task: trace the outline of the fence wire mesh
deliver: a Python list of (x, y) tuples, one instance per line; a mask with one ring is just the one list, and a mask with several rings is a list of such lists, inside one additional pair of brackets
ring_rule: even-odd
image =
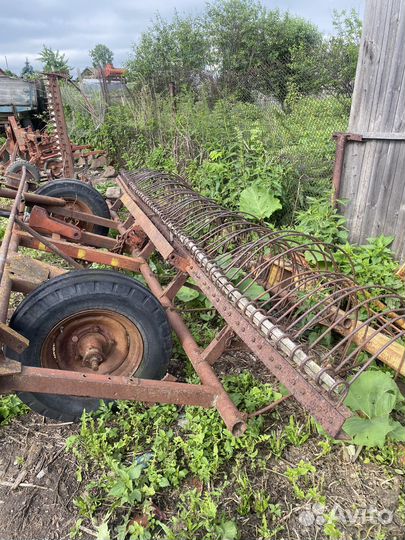
[[(358, 49), (359, 25), (353, 14), (344, 20), (336, 37), (324, 38), (317, 29), (301, 19), (288, 18), (272, 12), (230, 12), (225, 3), (219, 12), (208, 13), (209, 22), (201, 25), (197, 20), (176, 19), (171, 23), (159, 20), (141, 39), (127, 63), (127, 72), (121, 83), (105, 81), (91, 86), (84, 77), (81, 85), (98, 114), (86, 114), (70, 95), (66, 97), (71, 109), (70, 123), (73, 137), (82, 142), (90, 136), (96, 145), (108, 151), (111, 159), (130, 169), (144, 167), (186, 174), (198, 191), (231, 208), (238, 208), (240, 191), (258, 181), (280, 200), (282, 208), (275, 216), (276, 225), (292, 224), (297, 213), (308, 205), (308, 200), (330, 190), (335, 148), (333, 133), (347, 130)], [(250, 21), (242, 33), (238, 28)]]

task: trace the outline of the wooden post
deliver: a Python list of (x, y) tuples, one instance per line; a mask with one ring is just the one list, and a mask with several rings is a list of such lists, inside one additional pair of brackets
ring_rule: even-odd
[(178, 144), (177, 116), (177, 107), (176, 94), (177, 94), (175, 82), (169, 82), (169, 94), (172, 104), (172, 113), (174, 129), (173, 152), (174, 159), (176, 164), (178, 164), (179, 151)]
[(174, 118), (175, 117), (177, 112), (176, 95), (176, 86), (174, 82), (169, 82), (169, 95), (171, 99), (172, 103), (172, 108)]
[(366, 9), (349, 124), (349, 132), (364, 136), (363, 142), (350, 142), (347, 146), (339, 198), (348, 200), (342, 210), (348, 219), (351, 241), (365, 243), (369, 237), (381, 235), (391, 235), (395, 237), (393, 248), (398, 259), (405, 259), (405, 53), (405, 0), (366, 0)]

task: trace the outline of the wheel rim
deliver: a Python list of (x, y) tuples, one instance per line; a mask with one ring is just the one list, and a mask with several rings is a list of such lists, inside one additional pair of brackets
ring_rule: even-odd
[(144, 349), (144, 343), (139, 329), (130, 319), (113, 311), (102, 309), (92, 309), (75, 314), (59, 322), (50, 332), (44, 342), (41, 351), (41, 366), (46, 368), (114, 375), (129, 376), (133, 375), (142, 361)]
[[(64, 197), (66, 205), (62, 208), (93, 215), (94, 213), (88, 205), (82, 201), (77, 199), (69, 199)], [(71, 224), (75, 225), (84, 230), (88, 232), (92, 232), (94, 228), (94, 224), (85, 222), (82, 222), (77, 219), (66, 217), (64, 217), (64, 221)], [(51, 215), (57, 216), (57, 211)]]

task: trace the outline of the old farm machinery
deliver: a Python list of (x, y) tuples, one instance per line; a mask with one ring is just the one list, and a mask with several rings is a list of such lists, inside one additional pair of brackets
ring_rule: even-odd
[(6, 170), (9, 185), (17, 185), (21, 176), (23, 164), (26, 166), (27, 180), (32, 184), (37, 184), (43, 174), (48, 180), (62, 177), (69, 178), (75, 178), (74, 162), (78, 158), (103, 153), (99, 151), (92, 151), (89, 145), (73, 145), (69, 138), (64, 112), (59, 82), (62, 78), (67, 83), (73, 84), (66, 75), (55, 73), (48, 73), (43, 75), (44, 107), (48, 117), (45, 129), (34, 129), (32, 123), (21, 124), (17, 115), (10, 115), (5, 126), (6, 141), (0, 149), (0, 161)]
[[(52, 192), (36, 193), (27, 192), (25, 171), (17, 191), (3, 190), (2, 195), (13, 199), (12, 209), (0, 211), (9, 219), (0, 251), (1, 290), (0, 295), (0, 335), (4, 350), (0, 363), (0, 393), (17, 392), (34, 410), (50, 417), (71, 420), (79, 417), (83, 409), (93, 410), (101, 399), (121, 399), (216, 407), (230, 432), (239, 436), (246, 428), (247, 416), (239, 411), (223, 388), (214, 365), (234, 339), (242, 341), (258, 363), (269, 370), (333, 437), (343, 437), (342, 424), (350, 414), (343, 402), (351, 384), (377, 357), (404, 375), (405, 306), (402, 298), (390, 291), (356, 285), (355, 281), (339, 272), (330, 246), (298, 232), (272, 230), (248, 220), (244, 215), (224, 209), (211, 200), (200, 196), (181, 177), (148, 171), (119, 174), (120, 197), (108, 206), (88, 185), (75, 181), (51, 181)], [(223, 321), (223, 328), (205, 349), (198, 346), (175, 304), (176, 295), (184, 285), (201, 290)], [(172, 331), (176, 334), (202, 384), (184, 384), (166, 375), (170, 364)], [(52, 252), (75, 270), (70, 272), (47, 263), (29, 259), (18, 250), (22, 247)], [(148, 259), (158, 256), (166, 262), (171, 280), (163, 286)], [(7, 313), (11, 290), (27, 294), (7, 324)], [(148, 287), (118, 270), (139, 273)], [(82, 264), (99, 263), (115, 270), (94, 270)], [(328, 349), (323, 344), (326, 336), (332, 337)], [(115, 238), (106, 234), (115, 230)]]

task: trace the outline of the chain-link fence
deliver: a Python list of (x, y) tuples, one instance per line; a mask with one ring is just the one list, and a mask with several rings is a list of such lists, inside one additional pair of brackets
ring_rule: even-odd
[(190, 38), (186, 54), (180, 47), (181, 36), (162, 52), (158, 49), (143, 51), (140, 45), (121, 85), (105, 81), (104, 87), (90, 89), (82, 84), (92, 109), (82, 100), (81, 106), (72, 95), (68, 96), (72, 136), (79, 143), (89, 138), (97, 145), (108, 151), (111, 159), (129, 168), (147, 167), (179, 172), (187, 175), (199, 191), (231, 207), (237, 207), (240, 190), (254, 182), (261, 182), (280, 198), (283, 210), (277, 214), (280, 223), (291, 223), (297, 211), (306, 206), (310, 198), (330, 190), (335, 148), (333, 133), (347, 130), (357, 53), (356, 42), (323, 42), (314, 30), (314, 40), (298, 37), (295, 44), (281, 47), (283, 54), (272, 51), (257, 52), (261, 40), (254, 34), (251, 55), (234, 40), (231, 49), (226, 43), (221, 51), (210, 51), (210, 60), (205, 60), (200, 50), (202, 41)]

